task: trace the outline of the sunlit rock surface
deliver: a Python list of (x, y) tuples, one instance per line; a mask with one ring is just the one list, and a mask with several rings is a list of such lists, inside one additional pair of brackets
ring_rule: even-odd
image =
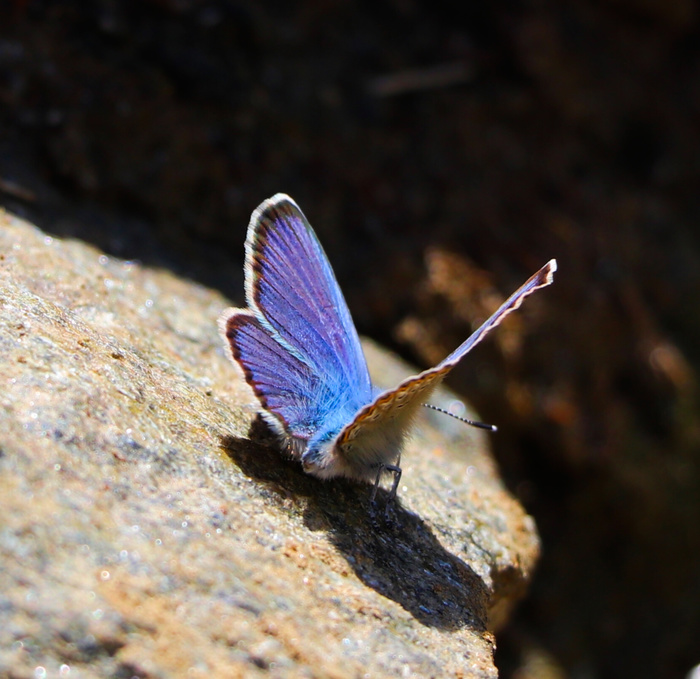
[[(494, 677), (494, 633), (524, 592), (539, 551), (535, 525), (501, 485), (483, 433), (426, 410), (405, 450), (399, 503), (388, 521), (383, 514), (384, 492), (373, 509), (367, 486), (343, 481), (321, 482), (304, 474), (298, 465), (283, 459), (256, 417), (257, 403), (241, 376), (225, 357), (216, 328), (217, 316), (230, 302), (217, 293), (167, 273), (110, 258), (83, 243), (52, 239), (30, 225), (0, 212), (0, 674), (13, 676), (146, 677), (340, 677), (426, 676)], [(369, 342), (365, 345), (376, 382), (393, 384), (411, 370)], [(435, 402), (447, 407), (455, 398), (442, 391)]]

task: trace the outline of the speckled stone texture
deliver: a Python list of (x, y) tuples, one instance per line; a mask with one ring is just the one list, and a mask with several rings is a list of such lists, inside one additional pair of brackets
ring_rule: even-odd
[[(257, 417), (256, 400), (238, 372), (226, 359), (216, 328), (217, 315), (231, 303), (218, 294), (168, 273), (109, 258), (81, 242), (56, 240), (4, 212), (0, 217), (0, 675), (18, 678), (69, 677), (494, 677), (494, 634), (526, 587), (540, 548), (533, 521), (502, 487), (484, 434), (426, 410), (404, 454), (400, 500), (389, 521), (383, 515), (384, 492), (373, 510), (367, 486), (342, 481), (322, 482), (304, 474), (298, 465), (283, 459)], [(411, 369), (367, 342), (369, 364), (378, 383), (392, 383)], [(446, 406), (455, 398), (443, 390), (435, 402)]]

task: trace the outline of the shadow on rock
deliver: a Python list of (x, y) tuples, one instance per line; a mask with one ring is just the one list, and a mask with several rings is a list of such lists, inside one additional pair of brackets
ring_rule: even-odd
[(251, 427), (250, 438), (222, 437), (221, 444), (226, 453), (248, 477), (266, 485), (277, 496), (301, 498), (305, 499), (304, 522), (308, 529), (327, 531), (333, 543), (344, 556), (360, 580), (383, 596), (395, 601), (424, 625), (447, 630), (454, 630), (467, 626), (478, 631), (486, 630), (488, 591), (481, 578), (463, 561), (445, 550), (426, 523), (417, 516), (403, 508), (399, 500), (385, 513), (388, 491), (379, 490), (375, 504), (370, 503), (371, 486), (342, 479), (324, 482), (304, 473), (299, 464), (284, 457), (262, 419), (257, 419)]

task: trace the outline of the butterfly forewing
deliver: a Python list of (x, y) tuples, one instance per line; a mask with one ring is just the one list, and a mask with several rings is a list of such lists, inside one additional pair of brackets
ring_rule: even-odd
[(309, 223), (295, 202), (285, 194), (278, 194), (265, 202), (253, 213), (246, 243), (246, 289), (249, 306), (257, 313), (262, 323), (269, 326), (277, 337), (321, 376), (329, 375), (339, 388), (350, 389), (367, 400), (372, 391), (366, 363), (352, 319), (329, 262)]
[(552, 259), (544, 266), (534, 274), (517, 290), (463, 343), (440, 363), (436, 368), (447, 367), (451, 369), (475, 346), (480, 342), (512, 312), (518, 309), (526, 297), (538, 290), (549, 285), (553, 282), (553, 275), (557, 268), (556, 260)]
[(412, 416), (453, 367), (475, 346), (482, 340), (512, 312), (519, 308), (525, 298), (537, 290), (552, 283), (553, 274), (556, 270), (556, 260), (551, 260), (535, 274), (505, 301), (493, 315), (485, 322), (460, 346), (438, 365), (402, 382), (397, 388), (383, 392), (370, 403), (362, 408), (351, 422), (340, 432), (337, 442), (339, 453), (361, 447), (363, 438), (373, 439), (376, 429), (389, 426), (408, 426)]

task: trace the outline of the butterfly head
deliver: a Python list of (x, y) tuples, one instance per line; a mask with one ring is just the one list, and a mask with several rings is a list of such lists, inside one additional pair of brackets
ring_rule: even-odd
[(301, 457), (302, 466), (305, 472), (315, 476), (318, 478), (327, 479), (335, 476), (344, 475), (340, 469), (343, 465), (341, 460), (335, 448), (335, 441), (336, 437), (335, 432), (330, 432), (309, 442), (308, 446)]
[(318, 477), (322, 477), (323, 471), (323, 466), (321, 465), (319, 460), (311, 458), (311, 456), (306, 456), (302, 461), (302, 467), (304, 472)]

